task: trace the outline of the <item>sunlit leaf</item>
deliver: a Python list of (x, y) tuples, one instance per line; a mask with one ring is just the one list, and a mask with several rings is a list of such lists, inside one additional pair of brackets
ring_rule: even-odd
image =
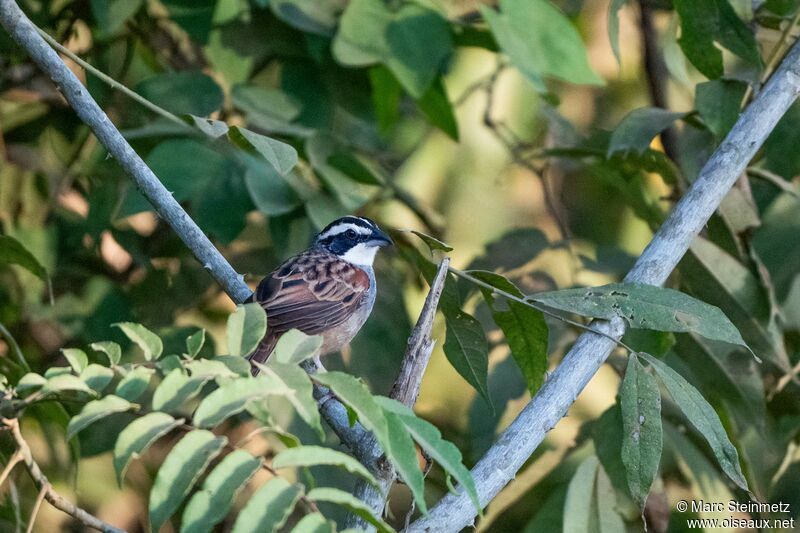
[(272, 363), (268, 365), (260, 365), (261, 372), (275, 379), (289, 391), (286, 395), (286, 400), (290, 402), (302, 420), (312, 428), (323, 440), (325, 433), (322, 427), (318, 406), (313, 396), (313, 385), (307, 373), (298, 366), (292, 364)]
[(127, 337), (141, 348), (147, 361), (157, 359), (161, 356), (163, 349), (163, 344), (161, 339), (157, 335), (138, 323), (126, 322), (121, 322), (112, 325), (121, 330)]
[(564, 508), (564, 520), (563, 527), (565, 532), (586, 533), (599, 530), (596, 512), (593, 512), (594, 506), (590, 503), (593, 499), (595, 481), (599, 464), (597, 457), (591, 454), (578, 467), (569, 483)]
[(205, 329), (199, 329), (197, 332), (186, 338), (186, 344), (187, 354), (191, 357), (195, 357), (199, 354), (205, 343), (206, 331)]
[(259, 303), (248, 303), (237, 307), (236, 311), (228, 317), (227, 332), (228, 349), (231, 355), (244, 357), (254, 351), (266, 333), (267, 325), (267, 315)]
[(392, 533), (394, 530), (380, 518), (375, 516), (369, 506), (364, 503), (351, 494), (336, 488), (323, 487), (311, 490), (307, 495), (308, 500), (319, 502), (325, 502), (340, 505), (346, 508), (366, 521), (376, 527), (377, 531), (384, 533)]
[(248, 533), (257, 531), (261, 533), (270, 533), (278, 530), (285, 523), (302, 493), (302, 489), (296, 485), (290, 485), (284, 478), (276, 477), (264, 484), (250, 499), (239, 514), (232, 529), (233, 533)]
[(427, 506), (424, 496), (424, 486), (425, 482), (422, 470), (420, 468), (417, 451), (411, 436), (400, 416), (394, 413), (385, 410), (384, 415), (386, 419), (389, 437), (388, 449), (386, 451), (400, 478), (410, 490), (417, 506), (423, 514), (427, 514)]
[(286, 175), (298, 163), (298, 158), (297, 151), (291, 146), (285, 143), (251, 131), (241, 127), (233, 126), (229, 132), (229, 138), (237, 145), (252, 149), (259, 154), (278, 172), (282, 175)]
[(206, 533), (212, 531), (215, 525), (223, 520), (231, 508), (236, 494), (246, 485), (248, 481), (261, 467), (261, 460), (243, 450), (235, 450), (226, 456), (209, 474), (204, 481), (202, 486), (191, 498), (187, 504), (182, 515), (181, 526), (181, 533)]
[(268, 365), (272, 365), (276, 363), (296, 365), (316, 355), (322, 344), (323, 340), (322, 336), (318, 335), (308, 335), (296, 329), (292, 329), (282, 334), (266, 363)]
[(374, 477), (364, 466), (351, 456), (339, 451), (319, 446), (306, 445), (287, 449), (282, 451), (273, 459), (272, 467), (276, 469), (296, 467), (308, 467), (318, 465), (331, 465), (338, 466), (352, 473), (362, 477), (377, 487), (378, 483)]
[(221, 386), (203, 399), (199, 405), (193, 416), (193, 422), (195, 426), (203, 428), (212, 428), (219, 424), (229, 417), (243, 411), (249, 401), (272, 394), (288, 394), (292, 392), (287, 389), (280, 390), (275, 385), (262, 377), (235, 379)]
[(94, 342), (90, 346), (93, 350), (105, 353), (111, 365), (118, 365), (121, 359), (121, 347), (117, 343), (110, 341)]
[(67, 439), (71, 439), (76, 434), (91, 424), (112, 414), (126, 411), (131, 408), (131, 404), (126, 400), (117, 396), (109, 395), (97, 400), (91, 401), (84, 406), (78, 415), (74, 416), (70, 421), (67, 430)]
[(301, 519), (291, 531), (291, 533), (335, 533), (336, 530), (335, 525), (332, 521), (326, 520), (322, 514), (318, 513), (309, 513)]
[(69, 374), (61, 374), (49, 378), (42, 388), (42, 392), (52, 392), (73, 391), (84, 392), (95, 395), (95, 391), (87, 385), (88, 384), (79, 378)]
[(114, 466), (118, 482), (121, 486), (127, 469), (132, 459), (139, 457), (159, 438), (165, 435), (174, 428), (182, 424), (184, 419), (175, 419), (167, 414), (159, 412), (153, 412), (135, 420), (125, 427), (119, 435), (114, 448)]
[(191, 490), (194, 484), (207, 467), (210, 462), (221, 450), (227, 441), (227, 437), (216, 437), (213, 433), (203, 430), (195, 430), (188, 433), (172, 448), (159, 469), (151, 490), (148, 504), (151, 528), (155, 532), (167, 521), (178, 508)]
[(114, 377), (113, 371), (109, 368), (98, 364), (92, 363), (83, 370), (80, 375), (80, 379), (86, 383), (90, 388), (97, 392), (102, 392)]
[(180, 369), (175, 369), (170, 372), (162, 381), (156, 389), (153, 396), (152, 403), (153, 409), (160, 411), (173, 412), (177, 410), (189, 400), (197, 395), (207, 381), (213, 377), (205, 375), (192, 376), (188, 376)]
[(380, 443), (385, 445), (388, 441), (388, 430), (383, 411), (364, 383), (359, 379), (347, 374), (340, 372), (331, 371), (318, 373), (312, 376), (313, 380), (331, 389), (338, 399), (350, 408), (358, 417), (359, 422), (368, 430), (373, 432)]
[(75, 373), (80, 374), (85, 369), (88, 364), (88, 358), (86, 354), (83, 350), (72, 348), (66, 348), (61, 350), (67, 360)]
[(155, 372), (153, 369), (139, 366), (131, 369), (117, 385), (115, 392), (116, 395), (131, 402), (137, 400), (148, 388), (152, 377)]

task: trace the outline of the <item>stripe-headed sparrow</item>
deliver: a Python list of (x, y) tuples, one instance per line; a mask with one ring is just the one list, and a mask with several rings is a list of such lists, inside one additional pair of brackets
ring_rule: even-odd
[[(253, 296), (254, 301), (260, 303), (267, 313), (267, 333), (256, 350), (249, 357), (250, 361), (262, 363), (269, 357), (281, 335), (293, 328), (309, 335), (322, 335), (323, 342), (315, 358), (319, 367), (319, 356), (336, 352), (349, 343), (361, 328), (370, 314), (375, 301), (377, 287), (372, 263), (379, 248), (392, 244), (392, 239), (371, 220), (363, 217), (346, 216), (331, 223), (316, 236), (310, 248), (284, 262), (260, 282)], [(259, 371), (253, 364), (253, 374)]]

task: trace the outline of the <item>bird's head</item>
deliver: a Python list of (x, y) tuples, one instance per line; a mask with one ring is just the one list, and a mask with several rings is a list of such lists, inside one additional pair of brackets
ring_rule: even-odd
[(346, 261), (359, 266), (371, 266), (379, 248), (393, 244), (392, 239), (383, 231), (379, 228), (375, 222), (365, 217), (346, 216), (332, 222), (327, 226), (315, 237), (314, 245), (322, 247)]

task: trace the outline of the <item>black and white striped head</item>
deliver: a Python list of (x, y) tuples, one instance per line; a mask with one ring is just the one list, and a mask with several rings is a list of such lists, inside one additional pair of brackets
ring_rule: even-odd
[(332, 222), (327, 226), (315, 237), (314, 245), (322, 247), (346, 261), (361, 266), (371, 266), (379, 248), (393, 244), (392, 239), (378, 227), (375, 222), (365, 217), (346, 216)]

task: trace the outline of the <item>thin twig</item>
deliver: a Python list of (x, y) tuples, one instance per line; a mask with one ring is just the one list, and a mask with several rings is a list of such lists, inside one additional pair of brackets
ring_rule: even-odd
[(55, 49), (107, 84), (112, 88), (121, 92), (141, 105), (147, 108), (153, 112), (173, 122), (189, 129), (192, 127), (175, 115), (163, 108), (159, 107), (137, 93), (129, 89), (124, 85), (97, 69), (64, 46), (43, 30), (37, 27), (36, 29), (40, 36)]
[(12, 456), (3, 471), (0, 475), (0, 487), (1, 487), (10, 473), (13, 469), (23, 458), (19, 451), (16, 451)]
[(21, 433), (18, 419), (7, 419), (3, 418), (2, 423), (9, 428), (26, 468), (36, 487), (40, 492), (44, 492), (44, 498), (53, 506), (78, 520), (86, 526), (105, 533), (125, 533), (125, 531), (105, 522), (72, 503), (57, 493), (52, 486), (33, 457), (29, 445)]
[(27, 525), (26, 533), (32, 533), (34, 525), (46, 493), (47, 486), (42, 486), (38, 494)]

